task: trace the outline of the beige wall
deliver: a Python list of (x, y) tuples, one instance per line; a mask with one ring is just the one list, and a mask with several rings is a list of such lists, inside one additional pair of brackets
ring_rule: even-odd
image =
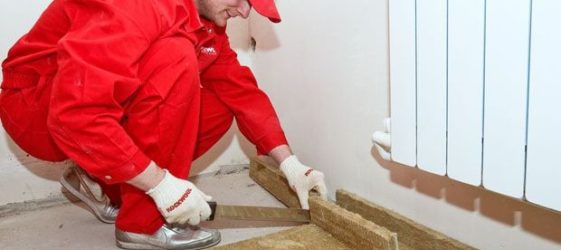
[(383, 129), (382, 119), (389, 115), (388, 22), (388, 0), (360, 0), (348, 1), (326, 0), (276, 0), (284, 20), (280, 25), (271, 25), (259, 16), (252, 16), (250, 23), (250, 34), (257, 40), (257, 51), (251, 55), (253, 66), (262, 87), (267, 90), (278, 112), (293, 148), (303, 161), (325, 172), (332, 199), (334, 189), (344, 188), (428, 226), (481, 249), (561, 249), (561, 214), (544, 209), (412, 168), (383, 161), (373, 149), (370, 139), (372, 132)]

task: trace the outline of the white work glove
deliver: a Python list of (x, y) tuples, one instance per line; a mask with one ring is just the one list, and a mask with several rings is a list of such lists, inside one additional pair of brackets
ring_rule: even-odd
[(321, 172), (300, 163), (296, 156), (292, 155), (281, 162), (280, 167), (281, 171), (284, 173), (290, 186), (297, 194), (302, 208), (305, 209), (309, 209), (308, 199), (309, 197), (309, 191), (313, 189), (317, 190), (321, 197), (325, 200), (327, 199), (327, 190), (324, 179), (324, 174)]
[(199, 224), (201, 220), (207, 220), (211, 213), (211, 210), (207, 202), (213, 199), (198, 189), (195, 185), (188, 181), (177, 178), (166, 170), (166, 172), (162, 181), (157, 185), (146, 192), (155, 202), (158, 209), (168, 223), (172, 224), (177, 223), (182, 224), (187, 223), (191, 225), (195, 225)]
[(376, 148), (380, 154), (380, 155), (384, 160), (391, 161), (391, 122), (390, 118), (386, 118), (384, 119), (385, 131), (377, 131), (372, 135), (372, 139)]

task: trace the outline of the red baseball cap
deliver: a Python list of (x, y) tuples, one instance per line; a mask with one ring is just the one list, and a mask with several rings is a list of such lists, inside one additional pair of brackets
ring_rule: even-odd
[(271, 22), (278, 23), (282, 20), (281, 19), (275, 4), (274, 0), (249, 0), (249, 1), (253, 7), (257, 12), (263, 16), (268, 17)]

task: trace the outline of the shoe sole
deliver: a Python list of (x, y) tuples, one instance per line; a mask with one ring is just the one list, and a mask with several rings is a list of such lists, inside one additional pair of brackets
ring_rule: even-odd
[(125, 242), (117, 240), (115, 241), (117, 246), (120, 248), (127, 249), (139, 249), (143, 250), (148, 249), (187, 249), (195, 250), (208, 248), (211, 247), (218, 245), (219, 242), (220, 244), (221, 239), (217, 241), (212, 243), (212, 244), (201, 247), (193, 248), (163, 248), (157, 247), (147, 244), (137, 243)]
[[(87, 205), (88, 207), (96, 217), (99, 220), (104, 223), (111, 224), (112, 224), (116, 223), (112, 220), (108, 220), (103, 218), (96, 209), (94, 209), (96, 206), (92, 201), (78, 190), (75, 189), (72, 185), (72, 184), (67, 181), (65, 177), (66, 177), (66, 172), (60, 179), (59, 181), (64, 188), (73, 195), (79, 199)], [(80, 189), (80, 186), (77, 188)], [(83, 184), (78, 184), (81, 185)]]
[(158, 248), (151, 245), (144, 244), (138, 243), (133, 243), (118, 241), (117, 239), (116, 243), (117, 247), (125, 249), (137, 249), (141, 250), (150, 249), (165, 249), (163, 248)]
[[(127, 249), (143, 250), (152, 249), (158, 249), (156, 250), (167, 249), (165, 248), (160, 248), (152, 245), (140, 243), (122, 242), (123, 241), (116, 240), (116, 246), (120, 248)], [(221, 242), (221, 238), (220, 237), (217, 241), (205, 246), (194, 248), (168, 248), (171, 249), (185, 249), (196, 250), (209, 248), (215, 246)]]

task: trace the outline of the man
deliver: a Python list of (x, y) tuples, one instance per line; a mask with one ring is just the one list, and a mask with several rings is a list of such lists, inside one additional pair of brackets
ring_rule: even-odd
[[(193, 227), (176, 228), (171, 225), (195, 225), (209, 217), (209, 197), (187, 180), (192, 161), (205, 152), (227, 131), (235, 117), (241, 131), (257, 148), (260, 154), (267, 154), (276, 160), (299, 197), (302, 207), (307, 208), (308, 191), (316, 187), (324, 198), (326, 194), (323, 174), (302, 164), (291, 152), (274, 110), (268, 98), (258, 87), (250, 69), (239, 64), (225, 34), (225, 26), (228, 18), (240, 16), (247, 19), (251, 7), (274, 22), (280, 22), (280, 17), (272, 0), (55, 0), (42, 15), (33, 28), (13, 46), (3, 64), (4, 79), (0, 96), (0, 117), (7, 132), (22, 149), (41, 160), (58, 161), (70, 158), (80, 167), (66, 172), (61, 180), (63, 185), (78, 196), (105, 222), (112, 222), (116, 214), (116, 240), (119, 247), (134, 249), (158, 248), (171, 249), (209, 247), (221, 241), (219, 232)], [(103, 193), (91, 191), (102, 185)], [(79, 186), (73, 185), (75, 177), (81, 181)], [(112, 203), (102, 201), (106, 194)], [(88, 192), (80, 193), (80, 186)]]

